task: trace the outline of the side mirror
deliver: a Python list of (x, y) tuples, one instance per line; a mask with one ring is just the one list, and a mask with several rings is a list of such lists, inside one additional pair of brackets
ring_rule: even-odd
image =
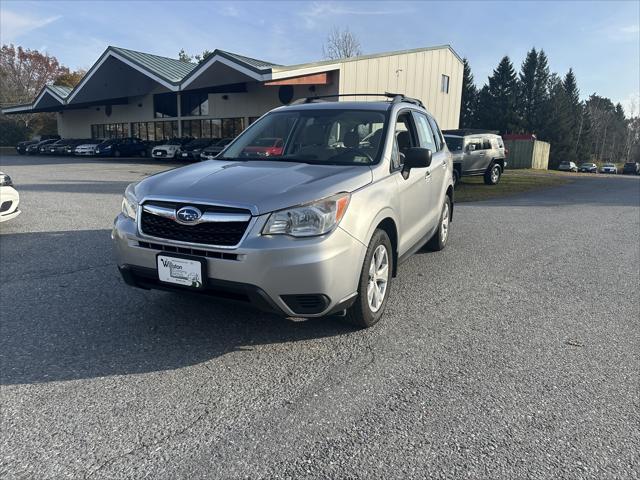
[(469, 146), (468, 144), (468, 151), (471, 152), (475, 151), (476, 147), (474, 144), (470, 144)]
[(414, 168), (425, 168), (430, 166), (432, 159), (432, 152), (430, 149), (418, 147), (409, 148), (406, 152), (404, 163), (404, 169), (407, 170)]

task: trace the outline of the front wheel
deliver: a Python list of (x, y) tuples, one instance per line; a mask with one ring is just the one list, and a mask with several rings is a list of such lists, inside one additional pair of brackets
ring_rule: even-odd
[(496, 185), (499, 181), (501, 177), (502, 171), (501, 167), (497, 164), (493, 164), (487, 171), (484, 176), (484, 183), (488, 185)]
[(114, 155), (115, 157), (119, 157), (121, 156), (121, 152), (119, 150), (115, 150)]
[(367, 250), (358, 284), (358, 295), (353, 305), (347, 310), (345, 319), (356, 326), (364, 328), (370, 327), (377, 323), (383, 315), (389, 294), (393, 265), (393, 258), (391, 242), (385, 230), (377, 229), (374, 233)]
[(452, 207), (451, 200), (448, 195), (446, 195), (439, 220), (438, 228), (431, 239), (427, 242), (426, 247), (430, 250), (437, 251), (443, 250), (446, 246), (449, 235), (451, 216), (451, 209)]

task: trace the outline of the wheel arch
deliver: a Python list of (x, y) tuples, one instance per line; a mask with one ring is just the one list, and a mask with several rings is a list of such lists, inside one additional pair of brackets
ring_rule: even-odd
[(449, 221), (452, 222), (453, 220), (454, 200), (454, 187), (451, 185), (449, 185), (446, 190), (446, 194), (449, 198), (450, 202), (450, 210)]
[(398, 233), (397, 226), (394, 219), (390, 217), (386, 217), (378, 222), (371, 235), (371, 237), (378, 228), (386, 232), (390, 240), (392, 245), (393, 267), (392, 275), (394, 278), (397, 274), (398, 264)]

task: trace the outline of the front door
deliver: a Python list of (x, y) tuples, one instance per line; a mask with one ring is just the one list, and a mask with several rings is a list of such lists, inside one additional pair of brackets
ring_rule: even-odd
[(400, 207), (399, 215), (401, 224), (399, 230), (399, 255), (403, 254), (420, 241), (428, 228), (429, 216), (430, 192), (429, 185), (431, 181), (428, 168), (415, 168), (406, 173), (402, 170), (405, 152), (410, 148), (420, 146), (411, 112), (407, 110), (399, 112), (395, 126), (395, 138), (392, 156), (392, 168), (394, 168), (398, 191)]

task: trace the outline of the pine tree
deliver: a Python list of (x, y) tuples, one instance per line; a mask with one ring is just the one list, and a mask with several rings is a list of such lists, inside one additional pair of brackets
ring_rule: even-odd
[(542, 130), (546, 122), (544, 110), (549, 98), (550, 91), (549, 90), (550, 72), (548, 64), (548, 60), (545, 52), (541, 49), (538, 53), (534, 86), (533, 95), (534, 100), (531, 130), (534, 132), (538, 132)]
[(509, 57), (504, 56), (490, 78), (488, 84), (481, 91), (479, 97), (478, 116), (479, 126), (489, 129), (496, 130), (502, 133), (514, 132), (518, 127), (518, 119), (516, 109), (516, 102), (519, 86), (515, 71)]
[(538, 62), (538, 54), (535, 48), (532, 48), (527, 54), (525, 59), (522, 65), (520, 75), (520, 91), (518, 99), (518, 112), (521, 119), (521, 127), (523, 132), (533, 132), (535, 110), (536, 100), (534, 96), (536, 93), (536, 77)]
[(583, 109), (579, 96), (580, 96), (575, 76), (571, 68), (570, 68), (563, 80), (562, 84), (565, 94), (568, 109), (570, 116), (570, 126), (568, 134), (568, 141), (574, 147), (568, 151), (566, 160), (573, 161), (579, 161), (577, 147), (579, 141), (583, 134), (581, 130), (584, 126)]
[(546, 119), (546, 124), (542, 131), (541, 138), (551, 144), (549, 167), (556, 167), (561, 161), (568, 160), (574, 147), (570, 137), (573, 120), (569, 99), (565, 91), (562, 80), (555, 74), (550, 76), (548, 91), (549, 91), (549, 96), (547, 101), (543, 110), (543, 114)]
[(474, 83), (474, 78), (468, 61), (465, 57), (463, 60), (463, 75), (462, 94), (460, 120), (460, 128), (468, 128), (476, 126), (476, 119), (478, 95), (477, 89)]

